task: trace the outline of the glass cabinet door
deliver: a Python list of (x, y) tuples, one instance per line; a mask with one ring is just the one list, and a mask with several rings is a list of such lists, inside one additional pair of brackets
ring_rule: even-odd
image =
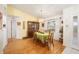
[(73, 47), (76, 47), (74, 48), (78, 47), (78, 16), (73, 16), (73, 38), (72, 43)]

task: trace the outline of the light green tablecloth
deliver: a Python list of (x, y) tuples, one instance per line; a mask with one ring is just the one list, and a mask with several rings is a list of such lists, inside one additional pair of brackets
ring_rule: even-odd
[(36, 34), (38, 39), (42, 41), (48, 40), (48, 33), (44, 33), (36, 32), (34, 33)]

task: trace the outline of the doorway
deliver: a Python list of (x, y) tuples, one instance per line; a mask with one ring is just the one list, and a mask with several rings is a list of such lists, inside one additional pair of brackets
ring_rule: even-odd
[(8, 17), (7, 25), (8, 27), (7, 26), (8, 35), (8, 39), (15, 39), (16, 37), (16, 19), (14, 19), (14, 18), (10, 16), (11, 17)]

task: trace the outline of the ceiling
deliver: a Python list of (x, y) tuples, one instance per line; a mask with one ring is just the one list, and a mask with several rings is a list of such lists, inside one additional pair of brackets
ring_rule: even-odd
[(32, 15), (38, 17), (42, 18), (46, 18), (51, 17), (57, 15), (61, 15), (62, 14), (62, 10), (65, 8), (72, 6), (74, 5), (68, 4), (13, 4), (12, 6), (18, 9), (19, 9), (24, 12)]

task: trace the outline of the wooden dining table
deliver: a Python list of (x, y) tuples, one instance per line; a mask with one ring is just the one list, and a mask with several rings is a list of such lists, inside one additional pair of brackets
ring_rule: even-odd
[(51, 46), (52, 44), (54, 48), (53, 36), (53, 33), (49, 33), (51, 32), (47, 33), (35, 32), (34, 35), (34, 40), (39, 40), (44, 44), (47, 42), (48, 47), (50, 48)]

